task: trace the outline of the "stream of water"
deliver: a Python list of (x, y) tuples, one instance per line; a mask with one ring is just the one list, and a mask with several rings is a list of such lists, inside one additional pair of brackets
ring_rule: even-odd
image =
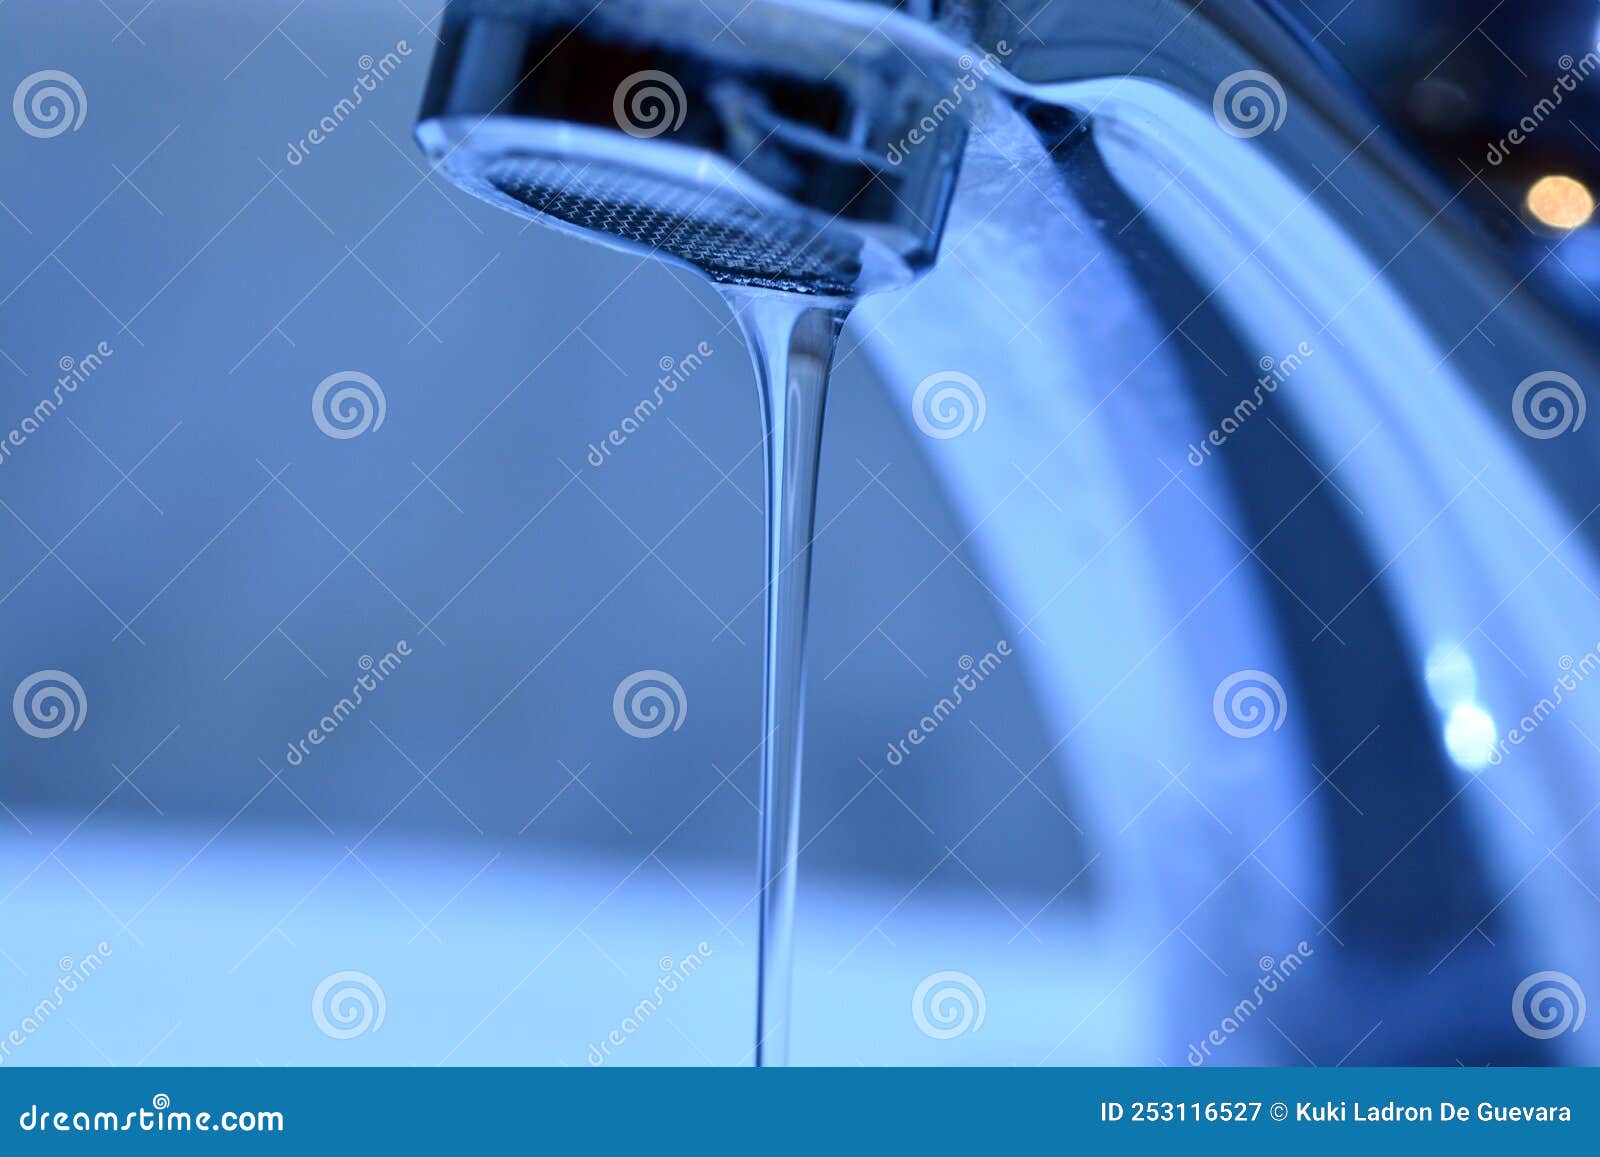
[(785, 1064), (788, 1056), (793, 962), (793, 932), (802, 770), (806, 638), (817, 478), (826, 396), (833, 355), (849, 306), (787, 295), (731, 293), (727, 296), (741, 324), (754, 364), (764, 424), (766, 479), (766, 575), (761, 806), (758, 985), (755, 1059), (758, 1066)]

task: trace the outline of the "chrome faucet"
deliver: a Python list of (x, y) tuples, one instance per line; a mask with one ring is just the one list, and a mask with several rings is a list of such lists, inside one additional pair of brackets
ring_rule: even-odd
[[(1117, 1049), (1127, 1063), (1505, 1063), (1596, 1059), (1590, 1036), (1548, 1033), (1548, 994), (1600, 975), (1596, 798), (1600, 695), (1600, 571), (1593, 515), (1600, 495), (1584, 388), (1600, 380), (1594, 343), (1403, 145), (1327, 59), (1264, 0), (909, 0), (453, 0), (417, 134), (427, 153), (462, 187), (519, 213), (693, 265), (719, 282), (825, 297), (864, 295), (852, 331), (929, 438), (928, 452), (1058, 744), (1047, 764), (1021, 773), (1063, 775), (1095, 863), (1096, 927), (1127, 974), (1083, 1012), (1083, 1034), (1115, 1008), (1152, 1009)], [(955, 412), (922, 412), (932, 379), (965, 383)], [(1216, 1026), (1261, 1012), (1279, 1032), (1238, 1038)], [(1083, 1055), (1070, 1035), (1054, 1059)]]

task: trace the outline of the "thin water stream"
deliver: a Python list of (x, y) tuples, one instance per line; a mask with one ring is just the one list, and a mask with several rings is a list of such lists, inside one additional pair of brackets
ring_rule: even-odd
[(727, 297), (740, 322), (754, 364), (764, 425), (766, 478), (766, 578), (761, 803), (759, 927), (755, 1063), (759, 1066), (784, 1065), (788, 1058), (793, 962), (793, 931), (801, 792), (807, 623), (818, 468), (827, 388), (837, 339), (850, 305), (780, 294), (728, 292)]
[(751, 0), (710, 4), (688, 0), (450, 0), (416, 134), (431, 159), (463, 189), (501, 208), (632, 254), (668, 259), (695, 269), (718, 287), (740, 320), (754, 362), (766, 435), (766, 571), (756, 1064), (783, 1065), (788, 1054), (804, 693), (805, 644), (818, 461), (828, 378), (843, 320), (860, 297), (910, 284), (934, 262), (976, 103), (967, 97), (992, 68), (922, 23), (868, 6)]

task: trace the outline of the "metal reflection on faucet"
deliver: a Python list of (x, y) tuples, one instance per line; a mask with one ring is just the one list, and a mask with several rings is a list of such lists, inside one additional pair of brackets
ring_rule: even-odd
[(1444, 729), (1444, 740), (1447, 752), (1460, 768), (1471, 772), (1479, 772), (1489, 766), (1494, 755), (1498, 734), (1494, 719), (1482, 706), (1471, 702), (1459, 704), (1449, 712)]
[(1425, 682), (1434, 703), (1442, 711), (1448, 712), (1463, 703), (1472, 701), (1477, 694), (1478, 680), (1475, 667), (1462, 645), (1452, 644), (1439, 644), (1429, 653), (1424, 668)]

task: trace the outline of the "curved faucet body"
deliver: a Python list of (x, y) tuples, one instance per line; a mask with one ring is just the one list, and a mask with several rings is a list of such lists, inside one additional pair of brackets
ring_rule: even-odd
[[(1123, 849), (1121, 879), (1147, 878), (1153, 969), (1170, 956), (1173, 972), (1157, 990), (1185, 995), (1172, 1024), (1194, 1015), (1191, 936), (1212, 956), (1280, 956), (1303, 923), (1327, 952), (1302, 980), (1306, 1011), (1286, 1033), (1321, 1062), (1382, 1021), (1368, 1058), (1449, 1063), (1552, 1056), (1515, 1027), (1510, 998), (1523, 976), (1550, 969), (1580, 975), (1598, 954), (1592, 922), (1569, 918), (1591, 902), (1595, 844), (1585, 829), (1596, 765), (1574, 689), (1566, 724), (1529, 732), (1593, 646), (1595, 559), (1587, 518), (1600, 498), (1589, 437), (1580, 427), (1546, 438), (1514, 407), (1519, 383), (1550, 371), (1593, 382), (1593, 353), (1431, 177), (1394, 145), (1374, 115), (1294, 32), (1259, 3), (1169, 3), (969, 9), (978, 44), (1002, 51), (1016, 85), (973, 139), (945, 246), (959, 254), (912, 291), (925, 305), (895, 309), (889, 327), (915, 328), (949, 272), (949, 302), (978, 300), (962, 271), (1013, 267), (1020, 244), (1044, 252), (998, 289), (1008, 308), (982, 311), (1014, 352), (989, 371), (992, 390), (1048, 397), (997, 438), (1036, 483), (1097, 526), (1055, 563), (1071, 576), (1100, 548), (1140, 555), (1094, 589), (1082, 578), (1030, 626), (1045, 636), (1037, 685), (1061, 727), (1073, 783), (1110, 807), (1107, 826), (1159, 793), (1180, 767), (1197, 806)], [(976, 444), (950, 472), (950, 491), (995, 542), (997, 583), (1051, 569), (1040, 526), (1007, 495)], [(1210, 687), (1245, 669), (1269, 670), (1283, 688), (1284, 729), (1244, 742), (1211, 720)], [(1269, 76), (1281, 90), (1265, 124), (1228, 122), (1227, 83), (1242, 72)], [(1071, 663), (1074, 652), (1116, 656), (1121, 641), (1078, 647), (1134, 575), (1142, 581), (1115, 622), (1137, 627), (1125, 662)], [(1185, 871), (1178, 848), (1203, 849), (1208, 870)], [(1041, 590), (1017, 593), (1017, 607), (1040, 607)], [(1000, 343), (967, 342), (967, 363)], [(887, 347), (928, 349), (893, 331)], [(1203, 1022), (1179, 1030), (1201, 1041)]]

